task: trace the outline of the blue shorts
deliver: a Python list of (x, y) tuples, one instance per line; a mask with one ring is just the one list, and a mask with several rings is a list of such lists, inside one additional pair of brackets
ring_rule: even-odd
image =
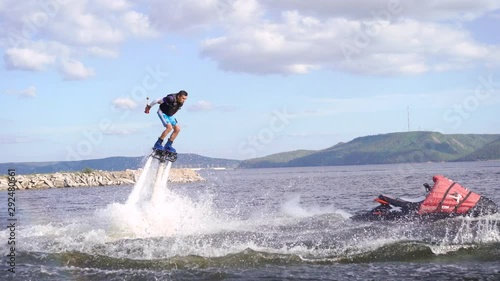
[(173, 116), (169, 116), (165, 114), (160, 110), (159, 109), (157, 113), (165, 128), (166, 126), (167, 128), (167, 124), (171, 124), (172, 126), (176, 126), (177, 124), (177, 120)]

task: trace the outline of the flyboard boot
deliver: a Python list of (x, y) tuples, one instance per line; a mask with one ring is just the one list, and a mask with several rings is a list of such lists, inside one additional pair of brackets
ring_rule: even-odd
[(169, 139), (163, 148), (164, 153), (166, 160), (170, 161), (171, 162), (175, 162), (177, 159), (177, 154), (176, 150), (172, 147), (172, 143), (174, 143)]

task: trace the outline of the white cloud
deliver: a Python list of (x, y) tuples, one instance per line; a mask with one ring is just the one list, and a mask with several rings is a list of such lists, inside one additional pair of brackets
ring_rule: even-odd
[(425, 21), (464, 20), (472, 20), (500, 8), (500, 3), (495, 0), (480, 0), (476, 1), (464, 0), (445, 0), (441, 1), (427, 0), (414, 1), (394, 0), (361, 0), (341, 1), (319, 0), (312, 1), (292, 0), (268, 0), (259, 2), (270, 9), (280, 12), (286, 10), (292, 11), (296, 10), (304, 14), (325, 19), (326, 18), (339, 17), (361, 21), (376, 18), (381, 18), (392, 17), (393, 21), (398, 16)]
[(148, 130), (151, 128), (151, 124), (148, 122), (145, 123), (141, 122), (136, 123), (132, 122), (129, 122), (125, 123), (115, 123), (111, 125), (108, 129), (102, 131), (106, 135), (127, 135), (136, 134), (139, 132), (143, 131)]
[(130, 98), (116, 98), (116, 99), (112, 101), (112, 103), (116, 108), (121, 109), (128, 110), (137, 108), (137, 102)]
[(36, 88), (33, 86), (31, 86), (26, 89), (18, 90), (6, 90), (5, 93), (9, 95), (13, 95), (22, 97), (33, 98), (36, 96)]
[(26, 48), (10, 48), (5, 51), (4, 60), (8, 69), (14, 69), (36, 71), (40, 71), (45, 69), (49, 65), (53, 64), (55, 61), (55, 56), (49, 54)]
[(225, 35), (207, 39), (201, 45), (202, 55), (217, 62), (220, 68), (230, 71), (264, 74), (271, 73), (307, 73), (315, 69), (328, 69), (358, 73), (385, 75), (390, 74), (419, 74), (439, 69), (445, 69), (442, 65), (452, 63), (455, 69), (460, 69), (477, 66), (499, 63), (500, 58), (493, 56), (500, 51), (500, 46), (489, 45), (475, 41), (470, 33), (459, 25), (452, 25), (436, 22), (419, 21), (400, 17), (395, 21), (346, 19), (341, 17), (320, 18), (304, 15), (297, 11), (285, 11), (272, 20), (263, 19), (250, 25), (229, 27)]
[(46, 32), (46, 36), (65, 43), (78, 46), (102, 46), (112, 44), (119, 44), (123, 42), (125, 38), (123, 29), (122, 31), (115, 19), (116, 15), (108, 11), (99, 11), (100, 3), (93, 3), (85, 1), (81, 1), (75, 3), (71, 2), (66, 5), (61, 6), (61, 11), (56, 18), (47, 25)]
[[(111, 58), (116, 58), (119, 54), (117, 50), (128, 38), (139, 37), (150, 37), (158, 34), (150, 23), (149, 16), (135, 11), (135, 6), (125, 0), (109, 1), (94, 0), (72, 1), (27, 1), (3, 0), (0, 10), (0, 48), (5, 48), (4, 59), (8, 70), (18, 69), (38, 71), (54, 69), (47, 67), (55, 65), (56, 59), (63, 61), (59, 68), (66, 79), (82, 79), (94, 74), (92, 69), (84, 67), (85, 56), (90, 55)], [(69, 65), (77, 68), (70, 70)]]
[(132, 5), (126, 0), (112, 0), (114, 1), (100, 0), (102, 1), (97, 1), (101, 9), (107, 9), (113, 11), (120, 11), (125, 10), (131, 8)]
[(193, 105), (191, 105), (187, 108), (191, 111), (210, 111), (214, 109), (214, 108), (213, 104), (207, 101), (204, 101), (202, 100), (197, 102)]
[(257, 0), (216, 0), (216, 12), (217, 12), (219, 21), (226, 22), (241, 24), (250, 24), (256, 21), (260, 18), (266, 14), (264, 9)]
[(137, 130), (138, 129), (128, 128), (111, 128), (103, 132), (106, 135), (119, 135), (117, 136), (124, 135), (129, 135), (136, 134)]
[(129, 32), (135, 36), (140, 37), (153, 37), (158, 36), (159, 33), (152, 28), (150, 21), (148, 16), (138, 12), (134, 11), (127, 11), (122, 17), (124, 24)]
[(118, 51), (111, 49), (103, 48), (95, 46), (93, 46), (86, 49), (91, 54), (96, 56), (113, 58), (117, 58), (119, 54), (118, 55)]
[(14, 136), (0, 135), (0, 143), (3, 144), (10, 144), (29, 143), (39, 141), (31, 137), (19, 136)]
[(188, 32), (209, 30), (217, 27), (220, 25), (233, 25), (236, 21), (240, 24), (251, 24), (260, 18), (264, 13), (258, 0), (207, 0), (203, 1), (195, 0), (172, 0), (168, 1), (160, 0), (143, 0), (151, 6), (149, 15), (150, 21), (153, 25), (161, 30), (166, 31)]
[(319, 67), (315, 65), (309, 64), (294, 64), (287, 66), (287, 67), (286, 71), (290, 73), (301, 74), (305, 74), (310, 72), (311, 70), (318, 69)]
[(213, 105), (211, 102), (202, 100), (201, 101), (197, 101), (196, 103), (189, 106), (188, 109), (189, 111), (198, 112), (214, 111), (225, 112), (229, 112), (237, 110), (238, 109), (234, 106), (226, 105)]
[(176, 31), (191, 30), (197, 28), (202, 27), (214, 22), (217, 18), (216, 7), (217, 9), (217, 0), (200, 1), (196, 0), (173, 0), (169, 1), (157, 0), (150, 0), (146, 1), (151, 6), (150, 12), (150, 19), (153, 25), (164, 31)]
[(61, 73), (63, 74), (66, 80), (80, 80), (85, 79), (91, 76), (95, 75), (95, 73), (93, 69), (92, 68), (88, 68), (81, 62), (74, 59), (65, 59), (61, 61), (60, 68)]
[[(43, 70), (54, 64), (56, 57), (65, 60), (72, 58), (81, 62), (80, 72), (65, 77), (72, 79), (83, 79), (94, 72), (82, 66), (88, 54), (108, 58), (118, 58), (120, 46), (130, 38), (150, 38), (175, 32), (197, 36), (202, 33), (206, 39), (200, 43), (202, 56), (214, 60), (222, 70), (262, 74), (275, 73), (289, 73), (304, 74), (319, 69), (383, 75), (394, 74), (417, 74), (433, 71), (445, 71), (485, 65), (496, 66), (500, 65), (499, 46), (478, 42), (463, 23), (485, 16), (494, 17), (500, 6), (500, 2), (495, 0), (414, 1), (370, 0), (337, 1), (323, 0), (306, 1), (302, 0), (170, 0), (143, 0), (132, 3), (126, 0), (109, 1), (95, 0), (69, 1), (26, 1), (4, 0), (0, 10), (0, 46), (5, 46), (4, 60), (8, 69)], [(21, 49), (32, 54), (21, 55)]]

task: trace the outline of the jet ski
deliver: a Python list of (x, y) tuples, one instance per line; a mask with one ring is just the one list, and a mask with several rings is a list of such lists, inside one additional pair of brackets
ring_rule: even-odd
[(371, 210), (359, 212), (351, 217), (352, 220), (361, 221), (400, 221), (423, 220), (435, 220), (460, 216), (470, 216), (475, 217), (493, 214), (499, 212), (499, 208), (494, 202), (487, 198), (471, 191), (458, 183), (451, 180), (441, 175), (435, 175), (433, 178), (434, 185), (431, 187), (428, 183), (423, 184), (427, 192), (426, 196), (415, 198), (396, 198), (384, 195), (379, 195), (374, 201), (380, 204)]

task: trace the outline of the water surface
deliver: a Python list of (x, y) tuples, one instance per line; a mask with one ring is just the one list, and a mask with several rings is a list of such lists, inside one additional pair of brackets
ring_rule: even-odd
[[(155, 183), (162, 181), (156, 174), (157, 164), (152, 164), (140, 187), (125, 186), (16, 191), (16, 274), (6, 272), (9, 267), (3, 262), (0, 269), (7, 280), (308, 280), (500, 280), (500, 214), (478, 219), (461, 218), (428, 223), (354, 222), (348, 219), (354, 212), (374, 207), (373, 199), (380, 193), (397, 196), (416, 197), (424, 194), (423, 182), (432, 183), (433, 174), (442, 174), (500, 204), (500, 162), (478, 162), (474, 163), (449, 163), (229, 170), (223, 171), (206, 170), (200, 172), (207, 181), (187, 184), (171, 184), (155, 189)], [(3, 223), (7, 223), (7, 208), (5, 202), (0, 217)], [(1, 230), (0, 236), (6, 242), (10, 231)], [(2, 243), (2, 253), (8, 253), (7, 243)]]

